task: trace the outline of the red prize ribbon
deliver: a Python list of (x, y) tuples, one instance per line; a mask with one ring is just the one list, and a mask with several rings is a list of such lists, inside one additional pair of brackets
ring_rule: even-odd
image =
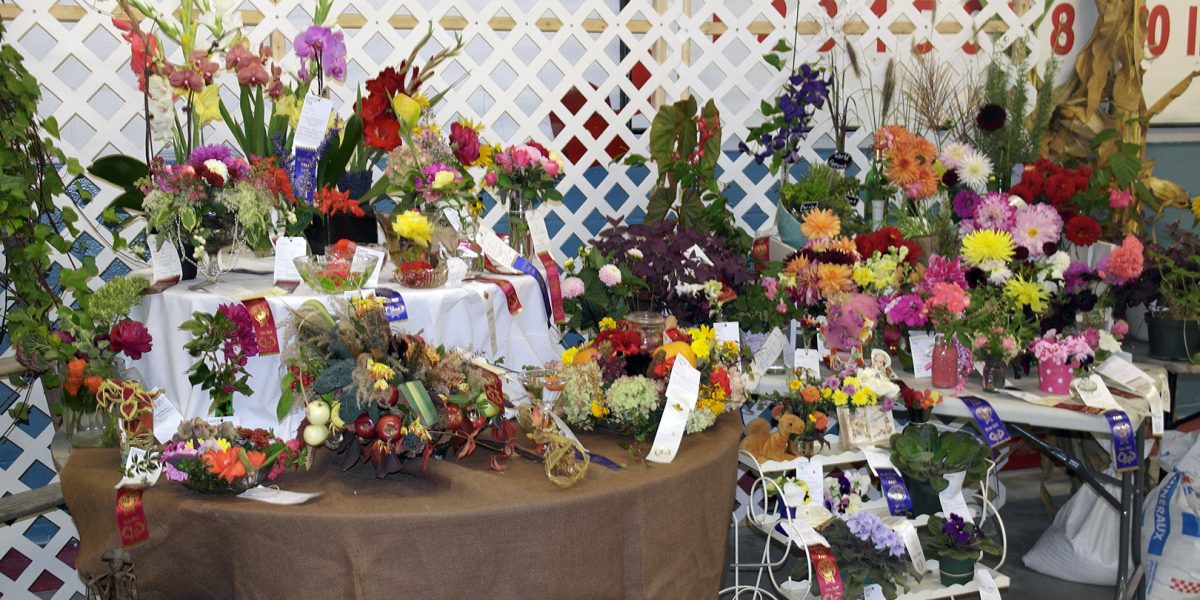
[(469, 280), (480, 281), (497, 285), (502, 291), (505, 297), (509, 313), (513, 316), (517, 315), (523, 308), (521, 304), (517, 293), (512, 283), (504, 279), (484, 277), (474, 277)]
[(115, 511), (117, 523), (123, 547), (149, 539), (149, 532), (144, 510), (142, 498), (142, 489), (119, 488), (116, 494)]
[(561, 292), (560, 273), (556, 264), (548, 252), (541, 252), (537, 256), (543, 266), (545, 273), (545, 278), (548, 285), (552, 311), (552, 317), (555, 323), (561, 323), (566, 321)]
[(242, 302), (251, 316), (252, 323), (257, 338), (260, 355), (269, 355), (278, 354), (280, 350), (276, 326), (271, 309), (265, 298), (256, 298)]
[(817, 583), (821, 600), (844, 600), (844, 587), (836, 561), (829, 549), (819, 545), (813, 545), (808, 548), (812, 562), (814, 579)]

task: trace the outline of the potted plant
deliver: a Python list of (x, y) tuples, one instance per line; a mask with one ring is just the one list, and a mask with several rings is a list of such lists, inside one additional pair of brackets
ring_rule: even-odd
[(1173, 222), (1166, 231), (1173, 241), (1169, 246), (1152, 246), (1147, 249), (1153, 278), (1157, 280), (1157, 295), (1147, 317), (1151, 355), (1168, 360), (1185, 360), (1195, 363), (1200, 362), (1200, 287), (1196, 284), (1200, 279), (1200, 237)]
[(856, 209), (851, 203), (852, 198), (856, 200), (860, 185), (855, 177), (845, 175), (823, 164), (813, 164), (803, 178), (796, 182), (784, 182), (779, 188), (779, 209), (777, 218), (780, 238), (783, 242), (794, 248), (802, 247), (806, 238), (801, 231), (801, 220), (808, 211), (817, 208), (828, 209), (840, 219), (842, 230), (848, 234), (864, 233), (867, 229)]
[(947, 488), (948, 482), (943, 476), (950, 473), (965, 472), (964, 486), (979, 482), (986, 476), (989, 451), (983, 443), (971, 434), (961, 431), (941, 432), (932, 424), (911, 424), (902, 432), (891, 436), (890, 443), (891, 463), (903, 474), (915, 514), (933, 514), (940, 510), (939, 493)]
[(931, 516), (925, 529), (927, 536), (923, 544), (924, 548), (939, 560), (940, 580), (943, 585), (963, 584), (973, 580), (976, 562), (984, 555), (998, 555), (1001, 549), (997, 543), (988, 537), (980, 527), (956, 514), (952, 514), (947, 517)]
[[(885, 598), (893, 599), (898, 596), (903, 582), (908, 575), (918, 575), (905, 556), (906, 552), (902, 537), (884, 524), (878, 516), (866, 511), (860, 511), (844, 519), (832, 519), (820, 532), (829, 543), (829, 549), (835, 558), (842, 581), (845, 598), (859, 597), (866, 585), (877, 584), (881, 587)], [(819, 572), (820, 565), (813, 565), (812, 573)], [(815, 581), (809, 593), (817, 591)], [(805, 568), (803, 561), (797, 568)]]

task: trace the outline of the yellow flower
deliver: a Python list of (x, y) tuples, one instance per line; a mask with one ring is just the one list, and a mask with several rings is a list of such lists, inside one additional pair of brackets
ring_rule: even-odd
[(599, 321), (598, 326), (601, 331), (613, 329), (617, 326), (616, 322), (613, 318), (609, 317), (604, 317)]
[(789, 383), (789, 389), (792, 391), (798, 391), (804, 384), (798, 379), (792, 379)]
[(709, 356), (712, 345), (710, 342), (699, 339), (693, 339), (690, 345), (692, 351), (696, 356), (698, 358), (706, 358)]
[(856, 406), (866, 406), (874, 404), (876, 400), (875, 394), (868, 388), (862, 387), (857, 390), (850, 401)]
[(854, 376), (844, 378), (843, 383), (850, 386), (856, 387), (860, 387), (860, 382), (858, 378)]
[(1014, 247), (1011, 234), (1007, 232), (988, 229), (974, 231), (962, 239), (962, 254), (965, 260), (971, 265), (978, 266), (988, 261), (995, 260), (1006, 262), (1012, 258), (1014, 253)]
[(493, 156), (500, 150), (498, 145), (481, 144), (479, 157), (472, 166), (490, 167), (493, 163)]
[(404, 239), (409, 240), (422, 247), (428, 247), (432, 241), (433, 229), (432, 225), (427, 218), (415, 211), (406, 211), (397, 216), (393, 222), (392, 226), (395, 233)]
[(383, 379), (379, 379), (374, 383), (373, 387), (374, 391), (379, 392), (383, 392), (387, 391), (389, 387), (389, 383)]
[(299, 118), (303, 103), (302, 101), (297, 101), (294, 96), (287, 94), (275, 101), (274, 108), (274, 116), (286, 116), (289, 121), (289, 125), (294, 128), (298, 123)]
[(709, 344), (715, 341), (715, 332), (711, 326), (704, 325), (688, 330), (688, 335), (692, 338), (693, 342), (700, 341)]
[(565, 365), (569, 365), (573, 364), (576, 356), (579, 353), (580, 349), (579, 347), (572, 347), (565, 350), (562, 354), (560, 358), (561, 362)]
[(809, 238), (831, 238), (837, 235), (840, 231), (840, 220), (831, 210), (825, 209), (815, 209), (808, 212), (805, 216), (801, 228), (802, 233)]
[(723, 344), (723, 350), (728, 353), (735, 354), (739, 351), (739, 347), (737, 343), (733, 341), (725, 341)]
[(860, 265), (855, 267), (853, 274), (853, 278), (856, 284), (862, 287), (866, 287), (872, 284), (875, 279), (875, 273), (870, 268)]
[(593, 400), (591, 404), (591, 414), (596, 418), (603, 418), (608, 415), (609, 411), (602, 403), (597, 400)]
[(839, 389), (832, 393), (832, 400), (835, 406), (843, 406), (847, 404), (849, 398), (847, 394), (843, 391)]
[(198, 120), (201, 126), (222, 119), (220, 111), (219, 85), (212, 84), (207, 86), (193, 98), (193, 109)]
[(223, 438), (215, 438), (215, 442), (221, 450), (227, 450), (231, 447), (231, 443), (227, 439)]
[(825, 399), (829, 399), (832, 395), (834, 391), (830, 388), (824, 387), (820, 391), (821, 397)]
[(1200, 196), (1196, 196), (1198, 197), (1193, 198), (1191, 207), (1196, 220), (1200, 221)]
[(398, 93), (393, 98), (391, 103), (393, 109), (401, 123), (409, 129), (415, 127), (420, 117), (422, 109), (420, 102), (404, 93)]
[(455, 183), (455, 172), (448, 170), (437, 171), (434, 177), (432, 188), (435, 190), (440, 190), (452, 185)]
[(361, 316), (372, 311), (383, 310), (385, 307), (384, 298), (375, 296), (354, 296), (350, 298), (350, 302), (358, 315)]
[(1049, 295), (1045, 288), (1041, 284), (1025, 280), (1020, 274), (1009, 280), (1005, 285), (1004, 294), (1021, 306), (1027, 305), (1036, 313), (1042, 313), (1046, 308)]
[(366, 365), (367, 370), (370, 376), (377, 380), (391, 380), (395, 375), (395, 371), (390, 367), (384, 363), (377, 362), (368, 358)]

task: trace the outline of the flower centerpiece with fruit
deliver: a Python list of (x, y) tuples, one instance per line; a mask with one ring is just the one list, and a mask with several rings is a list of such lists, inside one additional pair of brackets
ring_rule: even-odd
[(228, 421), (213, 425), (201, 417), (180, 424), (179, 429), (162, 450), (163, 473), (168, 480), (180, 482), (186, 487), (203, 494), (239, 494), (264, 482), (273, 480), (287, 468), (304, 464), (308, 452), (297, 439), (284, 441), (267, 430), (240, 428)]

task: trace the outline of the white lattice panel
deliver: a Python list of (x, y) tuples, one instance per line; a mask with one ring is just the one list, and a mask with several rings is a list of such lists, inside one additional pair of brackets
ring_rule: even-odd
[[(443, 122), (460, 115), (485, 123), (487, 139), (508, 143), (534, 138), (563, 151), (572, 161), (560, 186), (566, 201), (547, 220), (560, 255), (569, 255), (604, 226), (606, 216), (627, 215), (639, 220), (653, 182), (653, 172), (610, 165), (611, 156), (622, 150), (647, 151), (647, 125), (657, 99), (673, 101), (686, 94), (715, 99), (722, 114), (726, 144), (718, 166), (737, 217), (751, 231), (774, 217), (773, 178), (734, 148), (749, 126), (759, 121), (759, 101), (772, 99), (784, 78), (760, 58), (780, 38), (792, 40), (799, 20), (798, 61), (830, 60), (829, 41), (854, 45), (868, 74), (851, 88), (881, 81), (889, 57), (904, 63), (921, 43), (963, 77), (979, 74), (991, 55), (1026, 37), (1036, 60), (1046, 55), (1030, 28), (1042, 11), (1040, 1), (1018, 16), (1008, 2), (936, 2), (769, 0), (628, 0), (528, 0), (337, 0), (332, 11), (343, 22), (348, 50), (347, 83), (331, 87), (347, 113), (357, 85), (405, 57), (427, 21), (455, 27), (455, 32), (437, 27), (425, 55), (450, 43), (456, 32), (469, 42), (463, 55), (445, 65), (428, 85), (436, 91), (455, 86), (442, 105)], [(109, 18), (72, 1), (16, 0), (0, 7), (7, 22), (7, 39), (25, 53), (27, 66), (43, 83), (42, 115), (56, 117), (63, 128), (63, 150), (85, 163), (110, 152), (142, 155), (141, 97), (128, 66), (129, 52)], [(62, 511), (0, 530), (0, 558), (12, 549), (31, 559), (14, 584), (0, 578), (0, 589), (26, 590), (45, 571), (65, 582), (54, 597), (68, 597), (82, 588), (64, 567), (75, 528)], [(49, 426), (30, 435), (19, 429), (0, 445), (1, 493), (28, 489), (22, 479), (37, 483), (35, 461), (49, 467)], [(311, 1), (243, 0), (249, 38), (256, 44), (279, 32), (289, 40), (310, 23)], [(124, 271), (134, 261), (110, 252), (103, 227), (92, 227), (75, 254), (93, 256), (106, 277)], [(832, 149), (830, 122), (819, 116), (802, 155), (810, 161), (820, 160)], [(848, 148), (858, 169), (866, 166), (870, 131), (865, 127), (849, 134)], [(114, 193), (106, 188), (80, 211), (94, 222)], [(502, 210), (492, 207), (485, 222), (503, 226)], [(226, 136), (210, 128), (207, 141), (223, 141)], [(225, 75), (225, 97), (233, 96), (233, 80)], [(972, 55), (963, 49), (967, 43), (979, 44)]]

